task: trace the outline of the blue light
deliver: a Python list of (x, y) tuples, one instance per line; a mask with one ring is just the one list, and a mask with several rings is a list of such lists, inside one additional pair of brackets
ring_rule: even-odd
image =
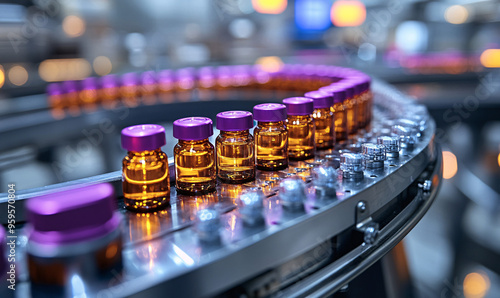
[(295, 21), (298, 28), (304, 30), (324, 30), (331, 26), (330, 18), (331, 0), (295, 0)]

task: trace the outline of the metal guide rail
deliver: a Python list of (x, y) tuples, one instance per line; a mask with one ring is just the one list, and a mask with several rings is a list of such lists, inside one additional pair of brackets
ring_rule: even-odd
[[(366, 168), (359, 179), (347, 179), (339, 169), (340, 153), (360, 152), (362, 143), (373, 141), (380, 135), (385, 134), (386, 122), (394, 121), (411, 101), (388, 86), (378, 82), (372, 86), (375, 97), (374, 118), (371, 131), (362, 133), (352, 141), (333, 150), (319, 152), (315, 159), (301, 162), (292, 162), (287, 170), (276, 172), (258, 172), (256, 181), (242, 185), (219, 184), (215, 193), (201, 196), (177, 195), (172, 187), (171, 207), (156, 213), (132, 213), (123, 209), (124, 225), (123, 272), (112, 272), (113, 277), (98, 284), (84, 285), (87, 295), (100, 297), (169, 295), (175, 297), (192, 297), (226, 295), (270, 296), (324, 296), (335, 292), (379, 259), (400, 241), (423, 216), (436, 196), (441, 180), (441, 154), (433, 139), (435, 123), (429, 118), (410, 148), (403, 149), (399, 157), (386, 160), (381, 168)], [(119, 195), (121, 191), (121, 172), (111, 173), (18, 193), (18, 218), (23, 218), (23, 207), (25, 199), (78, 185), (111, 182)], [(244, 192), (263, 194), (263, 218), (260, 224), (250, 209), (238, 200)], [(25, 260), (20, 258), (20, 287), (16, 294), (21, 298), (30, 292)], [(283, 179), (297, 177), (304, 183), (303, 192), (294, 188), (299, 182), (291, 188), (289, 195), (279, 193), (279, 186)], [(208, 208), (215, 211), (220, 227), (196, 218), (197, 211)], [(320, 167), (331, 179), (323, 185), (315, 172)], [(21, 236), (17, 238), (21, 256), (27, 237)], [(207, 230), (213, 231), (215, 241), (206, 241)], [(4, 208), (7, 203), (7, 197), (0, 197), (0, 205)]]

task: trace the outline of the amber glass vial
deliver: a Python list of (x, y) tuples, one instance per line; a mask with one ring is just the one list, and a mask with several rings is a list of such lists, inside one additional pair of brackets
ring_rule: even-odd
[(215, 154), (214, 146), (210, 143), (208, 139), (213, 133), (213, 124), (211, 119), (203, 117), (190, 117), (177, 120), (173, 123), (173, 136), (179, 140), (174, 149), (176, 184), (177, 192), (185, 194), (201, 194), (214, 191), (216, 186), (216, 177)]
[(122, 130), (121, 137), (122, 147), (128, 151), (127, 156), (123, 159), (122, 166), (122, 183), (125, 205), (127, 209), (140, 212), (145, 211), (156, 210), (169, 205), (170, 193), (170, 181), (167, 155), (161, 150), (161, 146), (166, 145), (165, 130), (161, 125), (147, 124), (127, 127)]
[(217, 177), (224, 182), (231, 183), (244, 183), (255, 179), (255, 147), (254, 139), (249, 131), (253, 126), (253, 118), (252, 113), (245, 111), (228, 111), (217, 114), (217, 128), (221, 131), (216, 140), (216, 145)]
[(258, 123), (254, 130), (256, 165), (257, 169), (270, 171), (286, 169), (288, 166), (288, 133), (286, 125), (287, 114), (286, 113), (286, 106), (282, 104), (270, 103), (256, 105), (253, 110), (254, 118)]
[(334, 118), (334, 114), (332, 110), (333, 102), (333, 98), (332, 94), (320, 91), (310, 91), (312, 92), (305, 93), (305, 97), (313, 99), (314, 110), (313, 113), (313, 117), (315, 125), (315, 135), (316, 149), (321, 150), (333, 148), (335, 144), (335, 135)]
[(286, 124), (289, 135), (288, 156), (290, 159), (299, 160), (303, 160), (313, 158), (315, 153), (315, 127), (312, 115), (314, 110), (313, 100), (305, 97), (293, 97), (282, 100), (286, 106), (287, 114), (287, 120)]
[(343, 83), (338, 81), (337, 85), (344, 88), (346, 94), (346, 98), (344, 102), (344, 105), (346, 109), (347, 119), (347, 127), (348, 135), (351, 136), (355, 135), (357, 132), (358, 126), (358, 112), (357, 103), (355, 95), (355, 91), (352, 82), (347, 82)]
[(323, 87), (318, 90), (322, 92), (329, 93), (333, 97), (334, 101), (333, 106), (330, 108), (334, 115), (335, 139), (337, 143), (344, 143), (348, 140), (347, 119), (347, 115), (346, 108), (344, 104), (346, 96), (346, 93), (343, 87), (334, 85)]

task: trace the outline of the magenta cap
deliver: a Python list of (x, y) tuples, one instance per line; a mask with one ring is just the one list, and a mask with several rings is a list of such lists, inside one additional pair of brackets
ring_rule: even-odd
[(333, 104), (334, 103), (333, 94), (331, 93), (319, 91), (311, 91), (304, 94), (305, 97), (313, 99), (313, 104), (315, 109), (317, 109), (330, 108)]
[(335, 85), (341, 87), (345, 90), (346, 94), (346, 98), (352, 98), (355, 94), (354, 84), (351, 82), (345, 81), (342, 81), (335, 83)]
[(285, 105), (276, 103), (265, 103), (254, 106), (253, 111), (254, 118), (256, 121), (267, 122), (274, 122), (283, 121), (287, 119), (286, 107)]
[(251, 112), (245, 111), (228, 111), (222, 112), (217, 114), (216, 119), (217, 120), (216, 124), (216, 128), (223, 131), (237, 131), (248, 130), (253, 128), (253, 116)]
[(330, 85), (323, 87), (319, 88), (319, 91), (327, 93), (332, 94), (334, 101), (334, 103), (340, 103), (344, 101), (347, 97), (347, 95), (344, 87), (339, 85)]
[(113, 88), (118, 86), (118, 79), (116, 75), (112, 74), (108, 75), (101, 77), (100, 81), (103, 88)]
[(129, 151), (142, 152), (140, 151), (153, 150), (158, 149), (166, 144), (165, 130), (162, 126), (154, 124), (143, 124), (141, 125), (130, 126), (125, 128), (121, 131), (121, 143), (123, 148)]
[(213, 123), (211, 119), (204, 117), (188, 117), (174, 121), (173, 126), (173, 136), (178, 139), (183, 140), (202, 140), (207, 138), (213, 135)]
[(143, 85), (152, 85), (156, 84), (156, 72), (154, 71), (145, 71), (147, 72), (143, 72), (140, 76), (142, 86)]
[(88, 77), (81, 81), (82, 90), (93, 90), (97, 89), (97, 79), (93, 77)]
[(26, 204), (29, 227), (29, 241), (41, 244), (56, 245), (82, 242), (102, 237), (116, 230), (120, 224), (120, 215), (117, 211), (117, 206), (113, 188), (109, 183), (102, 183), (68, 190), (36, 197), (28, 200)]
[(77, 92), (79, 89), (79, 88), (78, 84), (74, 81), (64, 81), (62, 84), (63, 89), (65, 93), (73, 92)]
[(291, 98), (287, 98), (283, 100), (283, 102), (286, 106), (288, 116), (289, 115), (309, 115), (313, 113), (314, 107), (313, 101), (311, 98), (301, 97), (293, 97)]
[(131, 73), (127, 73), (123, 74), (121, 78), (122, 86), (135, 86), (139, 83), (138, 82), (137, 74), (132, 72)]
[(56, 83), (52, 83), (48, 85), (46, 89), (46, 93), (49, 95), (59, 95), (63, 93), (61, 87), (61, 85)]

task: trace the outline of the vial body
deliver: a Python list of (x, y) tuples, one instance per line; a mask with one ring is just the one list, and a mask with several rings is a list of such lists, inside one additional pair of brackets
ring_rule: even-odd
[(314, 122), (315, 126), (315, 136), (316, 148), (320, 150), (325, 149), (333, 148), (335, 144), (335, 136), (334, 115), (330, 108), (319, 108), (314, 110), (313, 115)]
[(214, 146), (209, 142), (208, 139), (196, 140), (179, 140), (174, 149), (175, 170), (176, 178), (176, 188), (179, 193), (190, 194), (196, 194), (207, 193), (215, 190), (216, 184), (215, 153)]
[(127, 155), (123, 160), (122, 165), (122, 185), (125, 205), (127, 209), (135, 211), (144, 211), (155, 210), (169, 204), (170, 190), (170, 181), (168, 165), (168, 156), (159, 148), (155, 150), (148, 150), (139, 152), (129, 151)]
[(344, 142), (346, 141), (348, 137), (347, 116), (346, 108), (343, 104), (342, 102), (336, 102), (332, 107), (332, 111), (334, 115), (334, 124), (335, 128), (336, 142)]
[(287, 119), (287, 127), (289, 135), (288, 155), (290, 159), (299, 160), (303, 160), (308, 159), (314, 157), (315, 151), (315, 128), (313, 118), (309, 115), (289, 115)]
[(255, 179), (255, 144), (253, 136), (249, 133), (249, 129), (242, 131), (222, 131), (216, 140), (217, 162), (217, 177), (227, 183), (243, 183)]
[(344, 104), (346, 109), (347, 119), (347, 130), (349, 135), (351, 136), (356, 134), (357, 132), (358, 116), (357, 105), (356, 98), (352, 97), (345, 100)]
[(280, 170), (288, 168), (288, 132), (284, 121), (270, 122), (260, 122), (260, 120), (254, 130), (255, 147), (256, 157), (256, 168), (262, 170)]

